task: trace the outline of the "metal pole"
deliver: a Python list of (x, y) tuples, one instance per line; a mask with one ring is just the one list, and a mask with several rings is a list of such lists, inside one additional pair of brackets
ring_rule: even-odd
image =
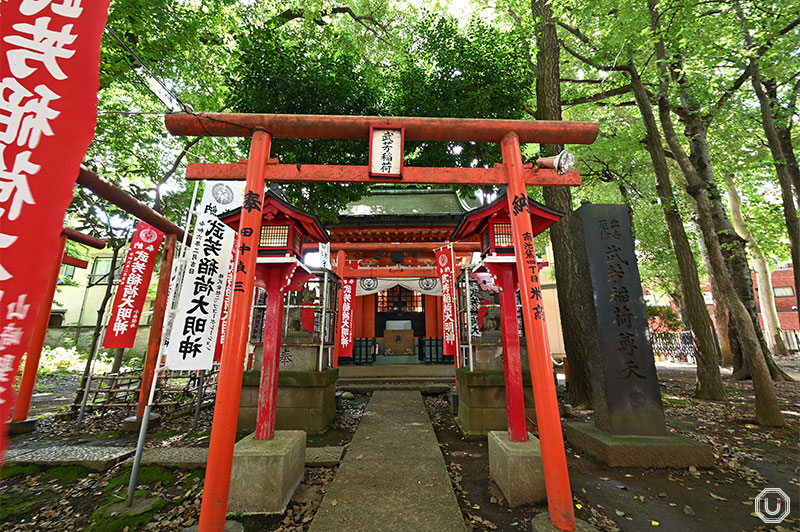
[(203, 400), (205, 375), (206, 370), (201, 370), (199, 376), (195, 409), (193, 425), (193, 431), (196, 431), (199, 423), (199, 419)]
[(138, 476), (140, 466), (149, 423), (149, 417), (152, 409), (157, 380), (159, 371), (163, 370), (165, 366), (158, 366), (154, 373), (154, 379), (150, 382), (149, 397), (144, 412), (140, 427), (136, 451), (132, 468), (128, 489), (126, 505), (130, 507), (133, 503)]
[(544, 314), (527, 192), (522, 175), (523, 171), (519, 140), (517, 133), (511, 132), (503, 137), (501, 144), (502, 157), (508, 178), (507, 196), (511, 218), (513, 243), (516, 248), (516, 260), (527, 346), (529, 355), (536, 415), (539, 431), (545, 481), (550, 519), (553, 526), (563, 531), (575, 531), (576, 526), (556, 392), (552, 377), (552, 366), (546, 341)]
[(323, 280), (323, 285), (321, 294), (322, 306), (320, 318), (320, 344), (318, 356), (318, 371), (323, 372), (323, 361), (325, 340), (327, 333), (326, 319), (327, 303), (329, 273), (326, 269)]
[[(78, 417), (76, 424), (76, 429), (80, 427), (85, 416), (85, 412), (88, 399), (89, 390), (91, 385), (92, 378), (99, 354), (99, 348), (93, 358), (89, 373), (87, 377)], [(106, 307), (104, 315), (108, 312), (109, 305), (112, 304), (114, 298), (110, 297), (109, 298), (106, 303)], [(100, 338), (104, 337), (107, 326), (107, 322), (101, 327), (100, 334)], [(113, 282), (113, 272), (109, 272), (109, 282)], [(116, 288), (119, 289), (119, 283)]]
[(148, 343), (148, 348), (142, 371), (142, 383), (136, 417), (139, 418), (144, 415), (145, 405), (144, 400), (147, 390), (154, 378), (155, 368), (161, 363), (158, 359), (161, 352), (162, 335), (168, 295), (169, 291), (172, 266), (175, 253), (177, 238), (175, 234), (166, 234), (159, 274), (156, 297), (153, 306), (153, 313)]
[(467, 320), (466, 320), (468, 360), (469, 362), (469, 370), (470, 372), (474, 371), (474, 364), (472, 342), (471, 325), (472, 325), (470, 280), (469, 275), (470, 274), (469, 265), (464, 267), (465, 285), (465, 304)]

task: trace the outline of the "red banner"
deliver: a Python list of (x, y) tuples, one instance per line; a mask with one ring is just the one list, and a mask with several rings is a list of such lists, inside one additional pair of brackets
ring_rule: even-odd
[(81, 164), (94, 133), (96, 121), (100, 42), (107, 15), (109, 0), (96, 0), (89, 2), (59, 1), (3, 0), (0, 22), (0, 210), (0, 362), (0, 465), (7, 445), (6, 422), (14, 403), (13, 388), (20, 360), (27, 346), (39, 306), (52, 304), (43, 300), (48, 273), (54, 261), (60, 261), (57, 250), (64, 217)]
[(457, 319), (457, 300), (455, 286), (455, 278), (454, 257), (452, 247), (445, 247), (435, 251), (436, 263), (442, 289), (443, 325), (443, 355), (448, 356), (454, 356), (456, 361), (456, 367), (460, 367), (459, 346)]
[(342, 282), (341, 298), (338, 306), (339, 311), (338, 324), (338, 332), (339, 330), (336, 352), (338, 357), (353, 357), (355, 305), (356, 279), (352, 279), (343, 279)]
[(164, 234), (141, 220), (137, 225), (124, 265), (104, 339), (103, 346), (107, 348), (128, 348), (133, 346), (138, 328), (145, 299), (154, 267), (156, 256)]

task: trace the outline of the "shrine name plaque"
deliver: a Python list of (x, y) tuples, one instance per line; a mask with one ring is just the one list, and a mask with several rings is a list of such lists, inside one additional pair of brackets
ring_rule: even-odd
[(588, 353), (595, 413), (595, 425), (600, 429), (615, 435), (644, 435), (653, 436), (666, 434), (665, 421), (649, 332), (646, 312), (628, 210), (625, 205), (609, 204), (589, 204), (581, 207), (572, 215), (570, 223), (577, 254), (579, 277), (591, 279), (594, 298), (583, 301), (585, 321), (584, 326)]

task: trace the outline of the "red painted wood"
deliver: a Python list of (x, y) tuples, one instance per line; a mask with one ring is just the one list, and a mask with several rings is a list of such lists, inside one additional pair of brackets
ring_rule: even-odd
[[(368, 166), (319, 165), (268, 164), (266, 171), (266, 179), (271, 182), (315, 182), (433, 184), (452, 185), (466, 184), (493, 185), (506, 185), (506, 172), (501, 164), (491, 168), (467, 168), (423, 167), (405, 166), (402, 179), (370, 177)], [(244, 180), (246, 173), (247, 163), (191, 163), (187, 165), (186, 176), (187, 180)], [(535, 169), (528, 165), (523, 171), (525, 183), (530, 186), (575, 186), (581, 183), (579, 171), (572, 171), (560, 175), (553, 169)]]
[(438, 278), (438, 274), (435, 268), (348, 268), (344, 269), (343, 275), (348, 278), (355, 277), (373, 277), (396, 278), (436, 277)]
[(575, 531), (576, 527), (558, 405), (546, 336), (543, 313), (535, 313), (532, 299), (537, 290), (541, 298), (541, 288), (534, 258), (534, 266), (530, 268), (522, 251), (524, 242), (529, 242), (534, 255), (531, 218), (528, 211), (524, 209), (515, 211), (515, 206), (522, 202), (527, 203), (527, 193), (522, 174), (522, 165), (519, 137), (510, 132), (503, 139), (501, 146), (503, 159), (508, 173), (508, 183), (507, 196), (510, 208), (513, 241), (516, 249), (521, 250), (516, 253), (517, 271), (521, 295), (523, 320), (525, 326), (537, 421), (539, 432), (549, 511), (551, 522), (556, 528), (566, 531)]
[(153, 379), (158, 362), (158, 358), (162, 341), (162, 331), (166, 309), (166, 305), (177, 238), (176, 234), (167, 234), (161, 260), (156, 296), (153, 305), (153, 311), (148, 342), (148, 348), (142, 372), (142, 380), (136, 414), (137, 418), (142, 418), (149, 398), (150, 387), (154, 385)]
[(68, 228), (63, 228), (61, 233), (66, 235), (69, 240), (97, 249), (103, 249), (107, 245), (105, 241), (93, 237)]
[(437, 309), (441, 304), (441, 297), (439, 297), (428, 295), (424, 295), (425, 323), (426, 337), (439, 337), (438, 332), (441, 322), (441, 320), (437, 318)]
[(516, 293), (517, 279), (513, 263), (486, 263), (502, 290), (500, 297), (501, 330), (503, 349), (503, 362), (505, 386), (508, 434), (511, 441), (522, 442), (528, 441), (526, 423), (520, 349), (520, 332), (518, 327), (516, 303)]
[(171, 134), (185, 136), (250, 136), (254, 130), (261, 129), (268, 131), (276, 138), (362, 139), (367, 143), (370, 125), (378, 124), (404, 128), (405, 140), (499, 142), (508, 132), (515, 132), (521, 142), (579, 144), (591, 144), (597, 137), (599, 128), (596, 122), (576, 122), (533, 120), (500, 120), (423, 117), (390, 117), (266, 114), (206, 113), (199, 114), (178, 113), (165, 115), (165, 124)]
[[(335, 273), (343, 280), (347, 277), (353, 277), (346, 274), (346, 270), (345, 253), (343, 250), (339, 250), (336, 255)], [(339, 328), (337, 327), (335, 338), (334, 350), (333, 367), (338, 367), (340, 336), (341, 333)], [(341, 282), (337, 291), (337, 310), (340, 315), (342, 311), (342, 294), (343, 292)], [(338, 316), (336, 322), (338, 325)]]
[(62, 260), (62, 264), (73, 266), (79, 268), (84, 269), (88, 268), (88, 261), (76, 258), (68, 255), (64, 255)]
[(265, 313), (265, 327), (263, 339), (262, 368), (259, 395), (257, 421), (255, 438), (259, 440), (268, 440), (274, 437), (277, 407), (276, 407), (283, 322), (284, 306), (284, 292), (280, 289), (284, 279), (288, 272), (289, 265), (276, 264), (271, 266), (266, 288), (267, 292), (267, 299)]
[[(26, 353), (26, 360), (12, 417), (13, 421), (25, 421), (28, 417), (33, 393), (37, 377), (41, 354), (46, 337), (53, 300), (55, 293), (62, 260), (56, 260), (52, 265), (49, 273), (48, 282), (38, 312)], [(67, 235), (62, 232), (59, 239), (59, 250), (56, 256), (63, 257), (66, 245)]]
[[(90, 190), (98, 196), (121, 208), (127, 212), (144, 221), (167, 234), (173, 233), (183, 240), (184, 230), (158, 213), (96, 174), (83, 167), (82, 166), (76, 183)], [(186, 242), (191, 244), (191, 234)]]
[(376, 293), (368, 296), (364, 296), (364, 302), (363, 306), (364, 312), (363, 314), (364, 318), (364, 325), (363, 327), (364, 337), (371, 338), (375, 337), (376, 300), (377, 298)]
[[(387, 252), (392, 251), (432, 251), (436, 248), (442, 247), (449, 244), (446, 242), (416, 242), (397, 241), (393, 242), (331, 242), (331, 252), (342, 250), (349, 253), (383, 251)], [(481, 243), (477, 242), (456, 242), (452, 244), (456, 252), (476, 252), (481, 250)], [(304, 251), (317, 251), (318, 245), (306, 243), (304, 246)], [(441, 228), (452, 231), (453, 225), (448, 228)]]
[(356, 296), (354, 299), (354, 310), (355, 314), (354, 319), (354, 339), (359, 338), (365, 338), (364, 325), (364, 296)]
[[(229, 307), (228, 328), (226, 333), (218, 382), (218, 390), (212, 427), (199, 524), (199, 530), (206, 532), (223, 532), (225, 528), (232, 462), (236, 433), (246, 346), (248, 339), (250, 313), (252, 306), (256, 253), (261, 225), (261, 209), (254, 209), (241, 216), (239, 227), (240, 245), (247, 246), (251, 251), (238, 255), (247, 273), (237, 270), (234, 280), (234, 289)], [(265, 183), (264, 171), (271, 145), (271, 137), (263, 131), (253, 133), (250, 157), (252, 162), (245, 188), (263, 199)], [(241, 230), (245, 228), (253, 229), (247, 237)]]

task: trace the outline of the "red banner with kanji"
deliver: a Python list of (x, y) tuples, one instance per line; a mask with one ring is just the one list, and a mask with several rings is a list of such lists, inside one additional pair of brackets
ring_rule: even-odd
[[(104, 348), (128, 348), (133, 346), (141, 317), (141, 313), (147, 293), (155, 262), (156, 256), (164, 234), (141, 220), (137, 225), (124, 265), (104, 339), (103, 344)], [(113, 276), (113, 271), (108, 273)]]
[(51, 301), (43, 301), (48, 273), (55, 261), (60, 261), (58, 240), (82, 160), (94, 134), (99, 83), (99, 53), (101, 37), (106, 20), (109, 0), (82, 2), (71, 0), (7, 0), (2, 2), (0, 22), (0, 162), (0, 421), (0, 465), (7, 445), (6, 422), (14, 402), (13, 385), (40, 305), (50, 305)]
[(459, 353), (459, 345), (457, 321), (457, 302), (455, 286), (455, 273), (453, 248), (448, 246), (435, 251), (435, 259), (442, 290), (443, 326), (443, 355), (448, 356), (454, 356), (456, 360), (456, 366), (460, 368)]
[(353, 357), (355, 304), (356, 278), (351, 279), (343, 279), (342, 284), (341, 297), (339, 303), (338, 332), (339, 330), (336, 352), (337, 357)]

